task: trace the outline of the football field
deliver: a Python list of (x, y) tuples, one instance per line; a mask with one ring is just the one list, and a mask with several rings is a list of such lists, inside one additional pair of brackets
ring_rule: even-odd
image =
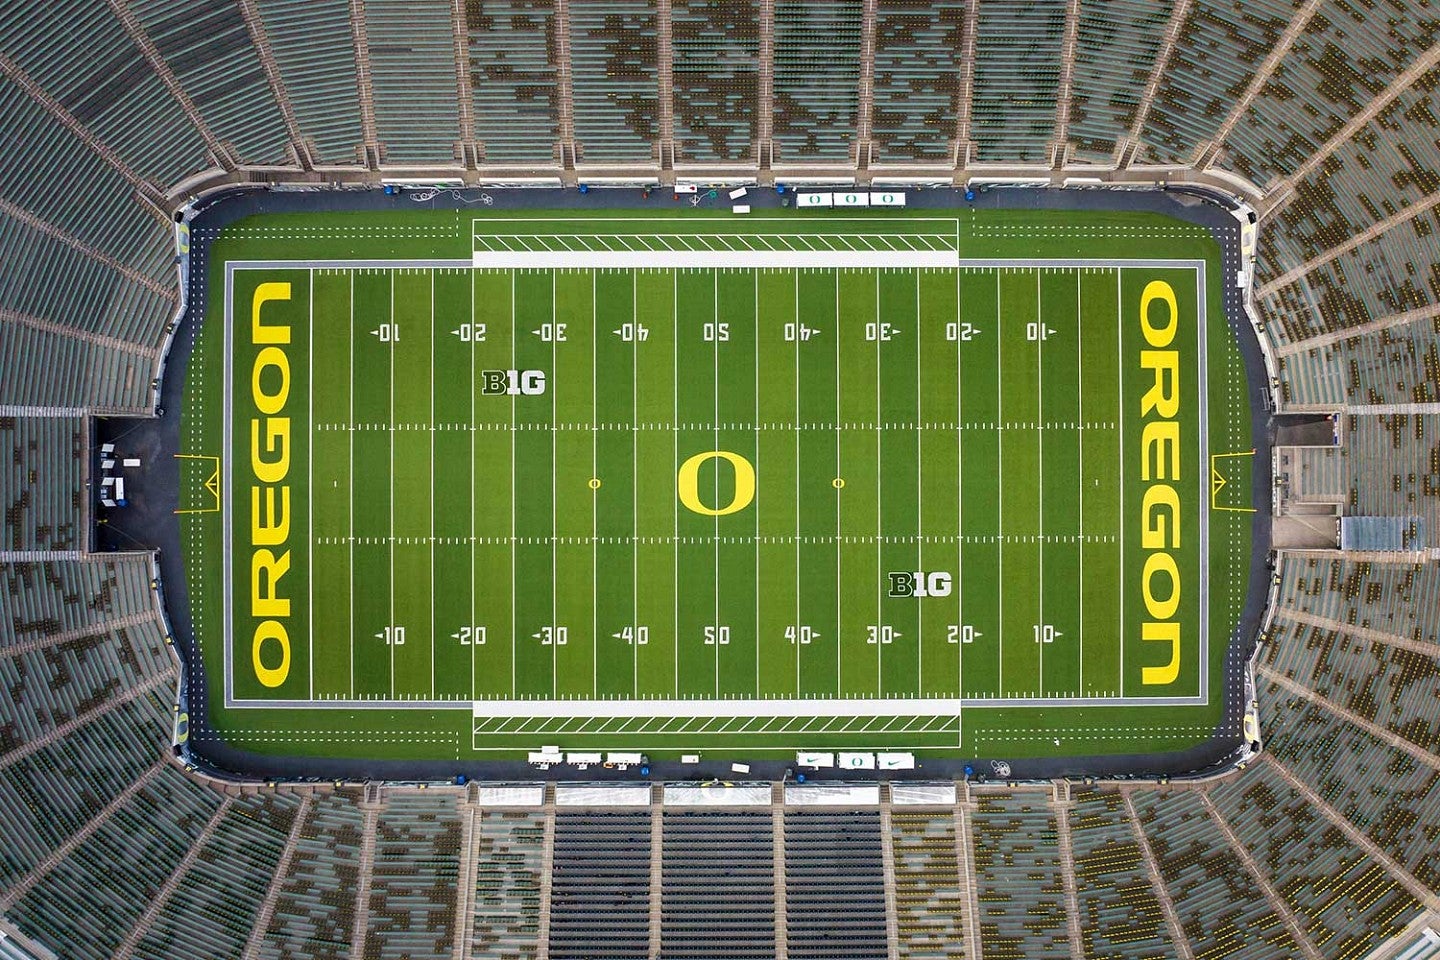
[(689, 221), (474, 221), (470, 258), (229, 259), (226, 263), (221, 535), (224, 540), (225, 705), (232, 710), (466, 711), (474, 751), (538, 748), (541, 741), (697, 750), (719, 735), (752, 737), (757, 752), (828, 745), (959, 748), (976, 709), (1202, 706), (1210, 702), (1211, 632), (1211, 571), (1211, 456), (1206, 283), (1204, 258), (967, 257), (954, 217), (858, 218), (848, 225), (787, 217), (727, 231)]

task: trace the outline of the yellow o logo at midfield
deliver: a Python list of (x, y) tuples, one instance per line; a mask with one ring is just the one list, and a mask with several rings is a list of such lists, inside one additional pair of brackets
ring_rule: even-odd
[[(677, 479), (678, 496), (683, 506), (695, 513), (710, 516), (722, 516), (735, 513), (747, 507), (753, 500), (755, 492), (755, 472), (752, 464), (742, 456), (728, 451), (709, 451), (697, 454), (686, 460), (680, 467)], [(732, 465), (735, 475), (733, 500), (724, 508), (713, 509), (700, 502), (698, 486), (698, 476), (701, 465), (711, 459), (724, 459)]]

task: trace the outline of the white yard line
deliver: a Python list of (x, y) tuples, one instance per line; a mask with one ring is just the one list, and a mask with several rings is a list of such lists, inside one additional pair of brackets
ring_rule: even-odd
[[(1004, 532), (1003, 517), (1004, 492), (1003, 449), (1004, 431), (996, 431), (998, 488), (1001, 495), (997, 497), (997, 545), (996, 578), (998, 599), (997, 632), (997, 694), (1004, 691), (1003, 674), (1004, 577), (1003, 558)], [(996, 322), (997, 418), (1004, 409), (1002, 336), (1000, 270), (995, 270), (996, 292)]]
[(1077, 432), (1077, 440), (1080, 469), (1077, 477), (1080, 488), (1078, 504), (1078, 567), (1080, 578), (1078, 597), (1077, 645), (1079, 652), (1079, 674), (1077, 695), (1084, 695), (1084, 591), (1085, 568), (1084, 563), (1084, 512), (1083, 503), (1085, 495), (1083, 441), (1085, 429), (1083, 383), (1083, 317), (1081, 287), (1082, 272), (1076, 271), (1077, 367), (1077, 420), (1082, 426)]
[[(925, 552), (923, 548), (924, 515), (923, 484), (923, 431), (915, 430), (917, 475), (916, 480), (917, 504), (916, 529), (917, 539), (917, 570), (924, 569)], [(920, 272), (915, 271), (915, 299), (914, 322), (916, 407), (916, 423), (923, 423), (922, 404), (921, 353)], [(917, 689), (923, 692), (923, 657), (924, 617), (923, 610), (917, 610)]]
[[(841, 612), (841, 587), (842, 553), (840, 544), (842, 531), (841, 516), (840, 490), (836, 487), (835, 502), (836, 564), (835, 600), (836, 684), (836, 696), (842, 692), (842, 655), (844, 639)], [(836, 345), (835, 352), (835, 418), (837, 426), (835, 433), (835, 451), (836, 477), (842, 477), (840, 453), (841, 449), (839, 427), (840, 409), (840, 333), (839, 270), (834, 270), (834, 324)], [(797, 406), (797, 417), (801, 414)], [(797, 477), (799, 468), (797, 461)]]
[(313, 481), (315, 420), (313, 411), (315, 390), (313, 357), (315, 352), (314, 319), (314, 268), (308, 271), (308, 290), (307, 395), (308, 412), (307, 435), (307, 532), (308, 597), (309, 699), (315, 699), (314, 678), (314, 639), (316, 631), (314, 595), (315, 545), (313, 516), (315, 487)]
[(631, 421), (632, 457), (631, 468), (632, 510), (632, 627), (633, 633), (631, 646), (632, 662), (632, 696), (638, 697), (638, 657), (639, 635), (638, 594), (638, 486), (636, 476), (636, 467), (638, 459), (638, 432), (634, 429), (638, 414), (638, 347), (639, 343), (638, 290), (638, 272), (632, 272), (632, 320), (638, 329), (632, 340), (632, 398)]
[(394, 273), (388, 275), (390, 293), (390, 309), (387, 321), (390, 325), (392, 338), (388, 353), (389, 373), (389, 424), (391, 429), (389, 435), (389, 497), (390, 503), (389, 516), (390, 532), (388, 549), (390, 574), (389, 585), (389, 623), (386, 629), (387, 645), (389, 649), (390, 671), (390, 698), (395, 699), (395, 610), (395, 579), (394, 575), (395, 533), (394, 500), (395, 473), (394, 464), (394, 374), (395, 334), (398, 329), (395, 323), (394, 302)]
[(430, 345), (428, 390), (430, 395), (430, 423), (432, 427), (428, 432), (430, 443), (430, 558), (430, 614), (431, 694), (432, 700), (436, 695), (436, 639), (438, 635), (435, 612), (435, 499), (434, 494), (435, 434), (433, 426), (435, 422), (434, 409), (434, 361), (435, 341), (434, 318), (434, 292), (435, 272), (430, 270), (430, 309), (429, 338)]
[[(480, 622), (480, 611), (475, 593), (475, 511), (475, 489), (478, 472), (475, 468), (475, 437), (481, 431), (472, 429), (469, 433), (469, 545), (469, 625), (472, 629), (469, 638), (469, 696), (478, 697), (475, 687), (475, 657), (477, 653), (478, 639), (474, 632), (475, 623)], [(475, 424), (475, 354), (479, 349), (472, 343), (469, 355), (469, 422), (473, 428)], [(469, 312), (465, 314), (473, 332), (475, 319), (475, 281), (480, 278), (480, 272), (472, 270), (469, 274)], [(510, 602), (512, 607), (515, 601), (512, 596)], [(511, 491), (511, 502), (515, 492)], [(514, 544), (509, 549), (514, 552)]]
[[(958, 428), (955, 432), (957, 459), (956, 494), (957, 517), (956, 536), (956, 602), (957, 630), (963, 631), (966, 619), (963, 586), (965, 578), (963, 559), (963, 468), (964, 462), (962, 434)], [(957, 327), (955, 360), (956, 398), (956, 424), (963, 423), (962, 352), (958, 326), (961, 313), (961, 270), (955, 270), (956, 318)], [(956, 696), (963, 695), (963, 637), (956, 635)]]
[[(678, 314), (678, 271), (672, 271), (672, 419), (674, 426), (672, 433), (672, 464), (678, 464), (678, 437), (679, 433), (678, 398), (678, 343), (679, 337)], [(672, 598), (674, 625), (674, 681), (675, 695), (679, 695), (680, 652), (683, 646), (680, 639), (678, 606), (679, 584), (679, 536), (678, 531), (679, 501), (677, 496), (673, 504), (673, 521), (675, 541), (672, 554), (673, 562), (673, 579)]]
[[(759, 538), (760, 532), (759, 502), (755, 505), (754, 526), (756, 541), (754, 564), (755, 617), (753, 636), (755, 651), (755, 663), (754, 690), (757, 697), (760, 691), (760, 655), (761, 633), (760, 600), (761, 587)], [(757, 423), (761, 420), (759, 383), (760, 379), (760, 329), (758, 286), (759, 271), (752, 273), (753, 310), (752, 315), (752, 340), (754, 356), (754, 418)], [(755, 457), (754, 465), (758, 476), (760, 471), (760, 443), (758, 428), (752, 431)]]
[[(713, 338), (712, 342), (713, 404), (714, 449), (719, 450), (719, 382), (718, 359), (719, 329), (718, 306), (718, 270), (712, 272), (712, 298)], [(721, 630), (719, 611), (720, 573), (719, 542), (719, 515), (714, 518), (714, 611), (712, 624), (714, 628), (713, 644), (714, 648), (714, 683), (715, 697), (719, 697)], [(718, 485), (719, 470), (717, 462), (714, 477), (714, 507), (719, 508)]]
[[(1044, 562), (1045, 556), (1044, 529), (1044, 431), (1037, 431), (1037, 490), (1039, 494), (1037, 513), (1037, 524), (1040, 540), (1038, 547), (1037, 605), (1041, 634), (1038, 638), (1039, 653), (1038, 694), (1044, 696), (1044, 660), (1045, 640), (1044, 631), (1047, 624), (1044, 608)], [(1036, 269), (1036, 288), (1037, 342), (1036, 353), (1037, 375), (1037, 416), (1044, 423), (1044, 406), (1043, 393), (1044, 371), (1043, 359), (1045, 338), (1047, 330), (1043, 307), (1041, 270)]]
[[(1124, 361), (1123, 338), (1123, 287), (1122, 280), (1123, 270), (1116, 268), (1117, 316), (1117, 344), (1118, 370), (1117, 423), (1119, 424), (1117, 446), (1119, 465), (1118, 471), (1121, 509), (1123, 514), (1125, 481), (1124, 430)], [(1120, 568), (1119, 587), (1119, 607), (1117, 615), (1119, 643), (1119, 673), (1117, 694), (1123, 697), (1125, 688), (1124, 656), (1126, 635), (1124, 630), (1126, 569), (1125, 564), (1125, 539), (1123, 529), (1119, 537)]]
[[(800, 611), (800, 468), (801, 458), (799, 429), (793, 432), (795, 448), (794, 490), (795, 542), (795, 570), (794, 585), (795, 595), (794, 638), (796, 669), (795, 680), (797, 697), (800, 692), (801, 647), (800, 626), (802, 622)], [(793, 290), (792, 314), (797, 332), (794, 342), (794, 386), (795, 412), (794, 421), (798, 423), (800, 415), (800, 355), (798, 329), (798, 270), (792, 274)], [(838, 509), (837, 505), (837, 529), (838, 533)], [(837, 564), (839, 548), (837, 541)], [(838, 452), (838, 437), (837, 433), (837, 456)], [(836, 333), (838, 347), (838, 331)]]
[(876, 422), (875, 438), (876, 496), (876, 555), (877, 563), (875, 636), (876, 658), (876, 689), (883, 694), (883, 648), (884, 644), (883, 599), (884, 590), (883, 535), (883, 471), (882, 448), (881, 375), (880, 291), (879, 282), (880, 276), (878, 270), (873, 275), (875, 287), (874, 310), (876, 328), (875, 349), (875, 400)]
[[(550, 548), (552, 563), (551, 585), (552, 605), (549, 630), (552, 655), (552, 697), (558, 689), (558, 648), (559, 644), (558, 601), (555, 587), (558, 565), (556, 465), (557, 448), (556, 444), (557, 432), (555, 428), (557, 399), (557, 391), (552, 388), (547, 391), (551, 398), (551, 517), (551, 543)], [(551, 345), (550, 381), (558, 384), (557, 351), (555, 330), (556, 318), (557, 272), (552, 272), (550, 341)]]
[[(510, 475), (511, 523), (510, 550), (511, 572), (510, 595), (511, 621), (510, 625), (512, 697), (518, 696), (517, 667), (519, 641), (518, 606), (516, 592), (516, 572), (518, 545), (516, 523), (517, 499), (516, 492), (516, 397), (511, 395), (510, 436), (511, 442)], [(510, 278), (511, 282), (510, 301), (510, 368), (515, 370), (517, 354), (515, 294), (516, 290), (515, 275), (512, 271)]]
[[(348, 633), (350, 672), (350, 697), (355, 697), (354, 666), (355, 654), (354, 575), (354, 517), (355, 511), (354, 430), (348, 430), (349, 475), (347, 479), (349, 500), (348, 523), (349, 562)], [(349, 382), (348, 401), (350, 426), (354, 423), (354, 271), (349, 273), (349, 327), (347, 333), (347, 352), (349, 371)]]
[[(592, 619), (592, 696), (598, 696), (598, 664), (600, 645), (598, 626), (598, 489), (592, 489), (592, 590), (591, 597)], [(590, 332), (592, 344), (591, 372), (592, 390), (592, 424), (598, 423), (598, 410), (597, 389), (598, 371), (596, 363), (598, 351), (598, 308), (596, 299), (598, 271), (592, 271), (592, 319)], [(598, 431), (592, 430), (592, 465), (591, 478), (598, 478)], [(631, 645), (633, 649), (635, 640), (632, 627)]]

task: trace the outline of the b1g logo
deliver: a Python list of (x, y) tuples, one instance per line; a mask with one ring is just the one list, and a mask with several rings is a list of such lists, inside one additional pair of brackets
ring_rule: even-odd
[(544, 394), (546, 383), (545, 371), (540, 370), (481, 370), (481, 395), (537, 396)]
[(953, 581), (951, 573), (942, 571), (934, 572), (913, 571), (915, 572), (891, 572), (887, 574), (890, 582), (888, 597), (893, 598), (906, 598), (945, 597), (951, 594)]

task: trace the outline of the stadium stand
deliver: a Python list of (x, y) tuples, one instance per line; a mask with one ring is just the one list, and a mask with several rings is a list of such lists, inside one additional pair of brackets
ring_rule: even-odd
[(532, 956), (539, 933), (545, 825), (540, 815), (530, 811), (495, 811), (485, 810), (479, 821), (475, 902), (470, 947), (474, 956)]
[(876, 163), (931, 160), (950, 163), (957, 130), (956, 104), (960, 95), (960, 74), (954, 51), (962, 49), (966, 7), (964, 0), (949, 0), (933, 3), (922, 0), (905, 0), (877, 5), (875, 33), (872, 139), (877, 149)]
[(858, 115), (862, 5), (856, 0), (832, 0), (822, 3), (806, 3), (795, 0), (775, 0), (774, 75), (773, 83), (775, 162), (800, 163), (822, 160), (844, 162), (851, 159)]
[(1281, 38), (1300, 3), (1282, 0), (1200, 0), (1192, 4), (1144, 129), (1142, 158), (1148, 162), (1186, 162), (1218, 131), (1235, 99), (1244, 92), (1261, 63)]
[(664, 813), (661, 900), (663, 913), (661, 936), (665, 958), (732, 958), (773, 956), (775, 940), (774, 869), (771, 813), (677, 811)]
[(1297, 955), (1298, 945), (1274, 909), (1255, 889), (1255, 882), (1206, 811), (1198, 791), (1137, 791), (1132, 795), (1139, 826), (1149, 840), (1161, 877), (1174, 904), (1183, 931), (1196, 958), (1265, 958)]
[(638, 812), (561, 812), (555, 818), (549, 952), (557, 960), (580, 960), (598, 955), (637, 956), (648, 952), (651, 863), (651, 811)]
[(570, 40), (573, 80), (577, 163), (645, 163), (653, 160), (658, 132), (658, 43), (653, 0), (593, 0), (570, 8)]
[(964, 888), (958, 857), (955, 816), (952, 810), (940, 813), (903, 811), (898, 809), (891, 814), (898, 943), (902, 955), (916, 957), (962, 957), (966, 956), (962, 912), (965, 908), (961, 893)]
[(674, 114), (677, 162), (753, 162), (755, 158), (759, 72), (759, 36), (757, 0), (677, 0), (672, 5)]
[(88, 421), (81, 418), (53, 418), (0, 416), (0, 453), (6, 464), (0, 470), (0, 504), (4, 509), (5, 539), (0, 549), (15, 551), (72, 551), (86, 549), (82, 502), (85, 459), (88, 455)]
[(372, 74), (375, 120), (383, 161), (395, 165), (458, 165), (459, 110), (450, 4), (441, 0), (365, 0), (363, 6)]
[(975, 160), (980, 163), (1047, 163), (1049, 144), (1054, 140), (1065, 16), (1063, 5), (1032, 0), (999, 0), (980, 4), (976, 48), (973, 115), (971, 135), (977, 146)]
[(872, 957), (886, 952), (886, 909), (883, 885), (882, 838), (878, 811), (845, 812), (790, 810), (784, 816), (785, 874), (789, 957), (816, 958)]
[[(569, 116), (580, 163), (660, 173), (660, 77), (670, 72), (676, 162), (767, 172), (769, 164), (853, 169), (859, 121), (867, 109), (875, 162), (948, 166), (967, 115), (972, 162), (1049, 176), (1070, 4), (1032, 0), (877, 0), (870, 44), (861, 0), (671, 0), (667, 66), (657, 0), (245, 0), (203, 8), (177, 0), (0, 2), (0, 404), (22, 410), (0, 415), (4, 520), (0, 567), (0, 917), (62, 957), (404, 957), (770, 956), (781, 932), (790, 957), (1071, 956), (1131, 958), (1366, 958), (1440, 904), (1440, 563), (1440, 469), (1440, 260), (1435, 203), (1440, 177), (1435, 98), (1440, 21), (1424, 3), (1191, 0), (1169, 57), (1160, 59), (1172, 10), (1138, 0), (1081, 0), (1067, 143), (1082, 175), (1103, 175), (1139, 123), (1136, 165), (1206, 163), (1254, 182), (1261, 227), (1253, 301), (1289, 408), (1339, 413), (1340, 445), (1287, 450), (1288, 496), (1407, 526), (1411, 554), (1280, 553), (1273, 619), (1255, 666), (1264, 753), (1237, 776), (1206, 785), (1115, 785), (971, 789), (954, 809), (888, 809), (806, 808), (739, 810), (481, 807), (457, 789), (400, 785), (228, 787), (196, 780), (169, 757), (179, 673), (156, 601), (149, 554), (86, 554), (86, 415), (150, 413), (152, 382), (178, 299), (171, 214), (190, 184), (300, 175), (285, 110), (311, 160), (337, 179), (423, 166), (459, 170), (465, 155), (456, 62), (466, 67), (480, 165), (558, 170)], [(1158, 94), (1141, 103), (1158, 66)]]
[(316, 162), (328, 165), (350, 165), (360, 162), (364, 137), (357, 97), (359, 84), (346, 0), (254, 0), (289, 98), (296, 113), (300, 129)]
[(297, 837), (285, 876), (279, 878), (272, 918), (257, 946), (257, 955), (275, 960), (297, 960), (311, 957), (332, 960), (348, 956), (355, 917), (355, 893), (363, 819), (359, 807), (360, 791), (341, 789), (316, 800)]
[[(1303, 32), (1247, 110), (1244, 122), (1236, 125), (1227, 140), (1226, 155), (1234, 169), (1261, 186), (1269, 186), (1302, 163), (1385, 90), (1412, 63), (1440, 38), (1440, 25), (1424, 6), (1327, 4), (1305, 23)], [(1412, 114), (1407, 119), (1424, 123), (1423, 116)]]
[(157, 184), (171, 184), (212, 165), (215, 160), (203, 138), (109, 6), (78, 0), (38, 6), (14, 0), (0, 9), (0, 46), (27, 76), (141, 176)]
[(131, 5), (137, 20), (205, 121), (228, 152), (256, 164), (286, 162), (286, 134), (280, 110), (267, 83), (260, 61), (238, 4), (216, 4), (199, 10), (185, 0), (136, 0)]
[(550, 0), (506, 0), (500, 3), (466, 3), (466, 17), (473, 106), (477, 136), (484, 146), (484, 160), (489, 163), (555, 163), (559, 135), (559, 109), (558, 46), (554, 13)]
[(981, 793), (973, 816), (975, 878), (981, 913), (979, 922), (984, 957), (1017, 959), (1068, 956), (1070, 951), (1060, 874), (1060, 852), (1055, 814), (1047, 806), (1048, 794), (1029, 792)]
[(1112, 160), (1117, 142), (1132, 127), (1139, 108), (1140, 98), (1157, 58), (1170, 11), (1161, 6), (1140, 0), (1107, 0), (1081, 3), (1069, 130), (1076, 160), (1103, 164)]
[(1161, 905), (1147, 875), (1140, 848), (1120, 793), (1108, 790), (1087, 790), (1073, 794), (1074, 804), (1069, 814), (1082, 938), (1088, 956), (1122, 956), (1160, 960), (1173, 955), (1174, 946)]

